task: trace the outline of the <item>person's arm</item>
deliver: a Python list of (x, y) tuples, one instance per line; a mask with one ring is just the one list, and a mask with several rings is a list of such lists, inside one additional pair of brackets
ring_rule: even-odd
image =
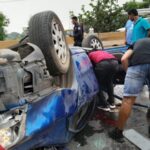
[(126, 39), (127, 33), (127, 29), (125, 27), (125, 45), (127, 45), (127, 39), (126, 41), (127, 37)]
[(130, 49), (129, 50), (128, 49), (124, 55), (123, 55), (121, 59), (122, 65), (125, 70), (127, 70), (129, 61), (129, 59), (133, 53), (133, 51), (134, 50)]
[(125, 46), (127, 43), (127, 28), (128, 20), (125, 25)]
[(143, 26), (146, 31), (147, 29), (148, 35), (149, 38), (150, 36), (150, 24), (147, 20), (143, 19), (142, 22), (142, 26)]

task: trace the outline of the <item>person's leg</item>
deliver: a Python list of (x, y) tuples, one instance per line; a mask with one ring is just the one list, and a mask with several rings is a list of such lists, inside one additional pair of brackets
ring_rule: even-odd
[(108, 102), (110, 105), (114, 105), (114, 95), (113, 97), (114, 89), (112, 79), (113, 78), (109, 79), (108, 78), (106, 86), (107, 88), (108, 98)]
[(99, 106), (106, 106), (106, 99), (102, 90), (100, 90), (98, 94), (99, 99), (100, 99), (98, 103)]
[(80, 41), (75, 41), (74, 44), (74, 46), (78, 46), (81, 47), (82, 46), (82, 42)]
[(124, 97), (122, 105), (120, 109), (118, 121), (117, 127), (113, 130), (110, 133), (109, 131), (109, 136), (113, 139), (119, 142), (122, 142), (123, 140), (123, 130), (127, 120), (129, 118), (132, 108), (133, 105), (137, 96), (138, 96), (142, 89), (144, 84), (144, 82), (146, 78), (146, 69), (145, 65), (139, 65), (137, 66), (133, 66), (128, 68), (125, 80), (124, 91)]
[(119, 142), (123, 142), (124, 141), (123, 136), (123, 130), (128, 119), (131, 113), (133, 104), (134, 104), (136, 98), (135, 96), (133, 97), (124, 97), (123, 102), (120, 109), (119, 114), (119, 116), (117, 124), (117, 128), (116, 128), (110, 132), (109, 131), (109, 136), (113, 139)]
[[(130, 112), (131, 112), (132, 106), (134, 103), (136, 99), (136, 98), (142, 90), (143, 88), (146, 77), (146, 69), (145, 65), (140, 65), (136, 66), (132, 66), (128, 68), (125, 80), (124, 89), (124, 95), (123, 102), (121, 107), (119, 117), (120, 115), (119, 120), (119, 122), (121, 122), (121, 118), (124, 116), (125, 118), (129, 116)], [(118, 124), (118, 126), (120, 129), (123, 129), (123, 125), (120, 125), (123, 123)], [(125, 111), (124, 113), (122, 112)], [(125, 120), (127, 119), (122, 119)]]
[(97, 108), (107, 111), (110, 111), (109, 104), (108, 104), (106, 99), (102, 90), (100, 90), (98, 94), (99, 100), (97, 104)]
[(111, 107), (112, 105), (112, 108), (115, 108), (114, 101), (114, 92), (113, 79), (115, 74), (116, 74), (118, 67), (118, 61), (114, 60), (108, 60), (109, 64), (109, 68), (108, 66), (107, 71), (106, 79), (107, 77), (106, 84), (107, 89), (106, 87), (107, 90), (108, 96), (108, 101)]
[(116, 108), (114, 100), (114, 88), (113, 84), (112, 77), (108, 77), (107, 80), (106, 84), (105, 82), (106, 89), (107, 95), (108, 93), (108, 97), (107, 101), (109, 105), (110, 109), (115, 109)]
[(106, 76), (106, 72), (105, 70), (107, 69), (103, 69), (106, 67), (104, 66), (108, 64), (106, 63), (108, 62), (104, 61), (102, 62), (101, 62), (95, 65), (94, 69), (95, 73), (96, 76), (99, 84), (100, 90), (100, 92), (98, 94), (99, 98), (98, 107), (102, 107), (107, 109), (108, 111), (109, 106), (108, 108), (108, 104), (106, 98), (103, 93), (104, 90), (105, 92), (106, 87), (106, 83), (107, 79)]
[(135, 103), (136, 97), (134, 96), (132, 97), (124, 97), (121, 107), (119, 113), (118, 124), (117, 125), (118, 129), (123, 130), (125, 126), (125, 124), (131, 113), (133, 104)]

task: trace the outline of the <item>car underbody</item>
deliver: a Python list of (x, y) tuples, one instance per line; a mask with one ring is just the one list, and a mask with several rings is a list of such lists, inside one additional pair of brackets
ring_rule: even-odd
[[(55, 13), (51, 11), (47, 11), (36, 14), (32, 17), (29, 23), (29, 35), (18, 44), (6, 49), (2, 49), (0, 52), (0, 130), (0, 146), (6, 149), (13, 150), (56, 150), (66, 145), (72, 150), (81, 149), (111, 149), (125, 149), (137, 149), (132, 144), (126, 141), (125, 144), (121, 145), (116, 144), (108, 138), (106, 131), (116, 124), (116, 120), (118, 113), (119, 107), (115, 110), (109, 113), (96, 109), (95, 110), (98, 98), (97, 94), (100, 90), (94, 73), (92, 64), (87, 54), (92, 49), (104, 50), (109, 52), (116, 56), (120, 65), (120, 69), (116, 75), (114, 81), (114, 87), (124, 83), (125, 72), (121, 67), (121, 57), (127, 48), (126, 46), (109, 48), (107, 49), (103, 48), (102, 42), (98, 38), (93, 35), (88, 37), (83, 43), (84, 47), (75, 47), (69, 48), (66, 42), (63, 27), (59, 19)], [(126, 129), (133, 128), (148, 136), (147, 131), (149, 124), (149, 122), (143, 117), (146, 113), (145, 109), (150, 107), (145, 107), (144, 112), (142, 108), (143, 104), (136, 105), (141, 109), (134, 108), (133, 115)], [(77, 134), (80, 146), (67, 145), (75, 134)], [(87, 145), (81, 142), (86, 138), (86, 139)], [(88, 121), (94, 113), (95, 111), (95, 114), (89, 122)], [(116, 96), (117, 97), (121, 93), (117, 91)], [(88, 126), (84, 129), (88, 122)], [(84, 132), (77, 133), (82, 130)]]

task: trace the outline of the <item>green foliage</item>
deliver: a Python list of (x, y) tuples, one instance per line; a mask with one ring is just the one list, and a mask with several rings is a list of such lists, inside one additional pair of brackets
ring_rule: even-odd
[(150, 0), (143, 0), (143, 2), (146, 2), (150, 4)]
[(85, 6), (83, 4), (81, 9), (82, 13), (78, 15), (81, 23), (82, 22), (86, 28), (87, 30), (91, 27), (93, 27), (95, 32), (107, 32), (114, 31), (119, 28), (123, 26), (124, 26), (125, 22), (127, 18), (122, 13), (122, 7), (121, 7), (117, 4), (117, 0), (91, 0), (91, 1), (89, 4), (89, 5), (91, 8), (91, 10), (85, 10)]
[(70, 18), (71, 17), (75, 16), (74, 15), (74, 12), (73, 11), (69, 11)]
[(125, 11), (129, 11), (129, 10), (134, 8), (135, 9), (148, 8), (149, 6), (149, 1), (147, 0), (146, 2), (146, 0), (143, 2), (135, 2), (137, 1), (126, 2), (123, 6), (123, 7)]
[(0, 13), (0, 40), (4, 40), (6, 36), (6, 30), (5, 32), (4, 27), (8, 25), (9, 24), (9, 20), (5, 17), (3, 13)]

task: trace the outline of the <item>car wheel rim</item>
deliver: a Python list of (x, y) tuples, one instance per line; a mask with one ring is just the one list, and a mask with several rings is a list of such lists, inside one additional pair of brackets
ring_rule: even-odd
[(63, 64), (66, 62), (67, 58), (67, 48), (65, 39), (62, 29), (61, 31), (61, 27), (54, 19), (52, 22), (52, 37), (55, 51), (59, 61)]
[(94, 48), (98, 49), (102, 48), (101, 43), (95, 38), (91, 40), (90, 45), (93, 49)]

